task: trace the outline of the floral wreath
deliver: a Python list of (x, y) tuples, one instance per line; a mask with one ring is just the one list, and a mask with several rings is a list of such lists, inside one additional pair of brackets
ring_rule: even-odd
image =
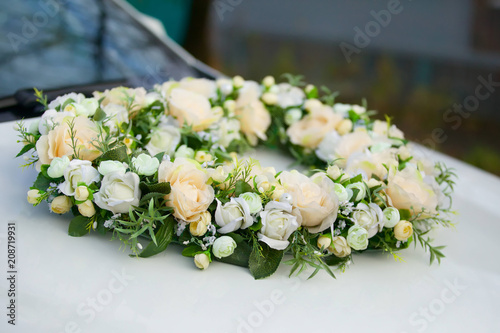
[[(30, 123), (20, 122), (17, 126), (26, 166), (34, 165), (39, 173), (27, 196), (28, 202), (34, 205), (47, 201), (52, 212), (59, 214), (72, 213), (74, 217), (69, 224), (69, 236), (81, 236), (95, 231), (120, 240), (138, 257), (149, 257), (164, 251), (171, 242), (184, 245), (183, 256), (192, 257), (197, 268), (205, 269), (215, 260), (249, 268), (254, 278), (259, 279), (272, 275), (283, 261), (292, 266), (290, 275), (312, 267), (311, 277), (323, 269), (334, 278), (331, 266), (338, 266), (342, 272), (351, 263), (352, 253), (375, 249), (386, 251), (401, 261), (398, 251), (418, 242), (430, 255), (430, 262), (442, 259), (442, 246), (433, 246), (427, 234), (435, 226), (453, 226), (449, 218), (455, 174), (441, 163), (433, 164), (404, 139), (404, 134), (389, 120), (373, 120), (365, 102), (363, 106), (335, 103), (336, 94), (327, 89), (305, 84), (300, 76), (285, 75), (289, 82), (276, 84), (274, 77), (268, 76), (260, 83), (245, 80), (239, 76), (215, 80), (187, 78), (158, 85), (151, 91), (121, 87), (96, 93), (90, 98), (74, 93), (58, 97), (49, 103), (41, 91), (35, 89), (37, 100), (46, 108), (40, 119)], [(263, 168), (255, 159), (237, 157), (260, 143), (290, 152), (301, 164), (311, 168), (307, 174), (294, 170), (278, 172), (272, 167)], [(138, 237), (148, 238), (150, 242), (143, 248)]]

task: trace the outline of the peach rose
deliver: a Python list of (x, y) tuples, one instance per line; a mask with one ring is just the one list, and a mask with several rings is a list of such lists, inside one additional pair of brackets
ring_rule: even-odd
[(178, 88), (186, 90), (199, 94), (208, 98), (213, 98), (217, 96), (217, 85), (214, 81), (203, 78), (193, 78), (189, 77), (181, 80), (178, 84)]
[(399, 209), (407, 209), (416, 214), (418, 214), (424, 210), (422, 217), (435, 214), (438, 203), (438, 198), (430, 185), (424, 182), (422, 175), (415, 166), (411, 164), (407, 164), (405, 168), (401, 171), (397, 171), (394, 167), (389, 173), (386, 194), (390, 197), (393, 206)]
[(301, 225), (308, 228), (310, 232), (315, 233), (320, 232), (328, 228), (335, 222), (339, 205), (337, 196), (335, 193), (334, 184), (325, 174), (321, 173), (314, 175), (310, 178), (302, 174), (295, 170), (291, 171), (284, 171), (278, 177), (286, 192), (292, 196), (293, 214), (297, 216)]
[(164, 197), (168, 200), (167, 206), (174, 208), (174, 216), (179, 219), (188, 222), (194, 222), (199, 220), (201, 216), (208, 208), (214, 199), (214, 191), (212, 187), (207, 184), (208, 180), (208, 176), (196, 161), (184, 158), (177, 158), (174, 162), (166, 161), (162, 162), (159, 167), (158, 176), (159, 182), (169, 182), (171, 187), (171, 192)]
[[(117, 87), (110, 90), (108, 89), (103, 92), (94, 92), (94, 97), (97, 99), (105, 98), (101, 102), (101, 106), (104, 107), (109, 104), (113, 104), (122, 105), (128, 108), (130, 105), (129, 111), (134, 112), (139, 110), (147, 105), (146, 96), (147, 92), (143, 87), (137, 88), (129, 88), (121, 86), (122, 87)], [(132, 99), (132, 103), (130, 103), (130, 99)]]
[(182, 126), (185, 122), (192, 127), (194, 131), (201, 131), (207, 128), (220, 118), (221, 114), (216, 114), (212, 111), (209, 100), (204, 96), (184, 89), (174, 88), (171, 91), (167, 100), (170, 114), (176, 118)]
[(95, 123), (85, 116), (80, 116), (73, 118), (66, 118), (63, 123), (57, 126), (46, 135), (42, 135), (39, 139), (36, 145), (36, 149), (39, 157), (39, 164), (49, 164), (54, 158), (66, 156), (71, 157), (74, 152), (72, 146), (71, 133), (69, 123), (73, 120), (75, 136), (76, 146), (79, 159), (92, 161), (102, 154), (92, 145), (98, 135), (97, 129)]
[(384, 151), (375, 153), (367, 152), (356, 152), (350, 155), (345, 166), (345, 171), (351, 175), (358, 174), (360, 171), (366, 174), (368, 180), (371, 180), (372, 175), (376, 175), (380, 179), (385, 179), (387, 175), (387, 167), (397, 167), (398, 163), (395, 150), (393, 149), (388, 149)]
[(251, 145), (255, 146), (258, 142), (258, 139), (265, 140), (267, 139), (266, 132), (271, 123), (271, 118), (269, 113), (262, 102), (259, 99), (261, 94), (260, 87), (256, 82), (250, 81), (246, 81), (240, 91), (237, 99), (235, 112), (239, 119), (241, 127), (241, 131), (245, 134)]
[(292, 143), (304, 147), (314, 149), (320, 144), (326, 135), (328, 133), (335, 129), (338, 124), (342, 121), (342, 116), (336, 113), (334, 113), (331, 107), (326, 105), (322, 105), (311, 109), (310, 113), (301, 120), (293, 124), (288, 128), (287, 133)]

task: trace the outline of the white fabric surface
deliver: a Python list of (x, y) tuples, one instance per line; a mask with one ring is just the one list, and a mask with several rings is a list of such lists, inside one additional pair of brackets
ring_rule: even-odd
[[(119, 241), (110, 241), (110, 234), (104, 237), (97, 234), (74, 239), (66, 234), (70, 215), (60, 216), (49, 213), (46, 203), (34, 208), (26, 202), (26, 193), (36, 177), (35, 169), (22, 170), (18, 167), (24, 161), (13, 158), (20, 149), (12, 123), (0, 124), (1, 178), (0, 204), (2, 216), (0, 229), (1, 307), (0, 332), (321, 332), (500, 332), (500, 267), (498, 257), (500, 246), (500, 179), (454, 159), (432, 152), (428, 154), (455, 168), (459, 176), (453, 205), (458, 211), (456, 230), (443, 229), (433, 234), (437, 245), (447, 245), (441, 265), (428, 266), (428, 256), (418, 247), (401, 251), (406, 262), (398, 263), (383, 253), (369, 253), (354, 256), (354, 262), (345, 273), (338, 272), (336, 281), (323, 272), (307, 282), (305, 277), (288, 279), (289, 266), (283, 264), (274, 276), (256, 282), (245, 268), (214, 262), (207, 271), (199, 271), (190, 258), (181, 257), (181, 247), (172, 245), (164, 253), (148, 259), (131, 258), (120, 247)], [(6, 235), (8, 221), (17, 222), (17, 262), (18, 270), (17, 323), (14, 328), (7, 324), (7, 254)], [(260, 151), (254, 155), (260, 157), (263, 165), (287, 166), (293, 160), (267, 151)], [(116, 278), (124, 273), (126, 278)]]

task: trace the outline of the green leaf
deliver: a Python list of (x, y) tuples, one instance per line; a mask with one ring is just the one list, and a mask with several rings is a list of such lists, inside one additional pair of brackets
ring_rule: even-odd
[(255, 279), (260, 279), (265, 278), (273, 274), (277, 270), (285, 252), (281, 250), (277, 250), (270, 248), (266, 243), (259, 243), (262, 247), (262, 251), (259, 251), (257, 246), (254, 247), (250, 255), (249, 264), (250, 271)]
[(252, 250), (251, 246), (239, 235), (234, 233), (231, 233), (227, 235), (230, 236), (234, 239), (237, 244), (237, 246), (234, 251), (230, 256), (221, 258), (220, 259), (214, 256), (213, 258), (218, 261), (226, 263), (243, 267), (249, 267), (249, 262), (250, 254)]
[(32, 187), (39, 190), (40, 191), (45, 192), (50, 187), (50, 183), (53, 181), (49, 178), (45, 177), (43, 173), (41, 171), (38, 175), (36, 180)]
[(71, 221), (68, 228), (68, 234), (71, 236), (76, 237), (80, 237), (85, 235), (89, 232), (87, 228), (87, 227), (90, 222), (89, 218), (85, 217), (81, 215), (77, 215), (79, 216), (74, 217)]
[(31, 144), (26, 144), (16, 156), (17, 157), (21, 156), (28, 152), (30, 150), (35, 148), (35, 144), (29, 143)]
[(155, 235), (157, 243), (156, 245), (152, 240), (138, 256), (144, 258), (150, 257), (164, 251), (172, 240), (174, 232), (174, 225), (175, 223), (173, 217), (169, 216), (165, 221), (164, 224), (159, 227)]
[(98, 122), (99, 121), (103, 120), (108, 115), (99, 107), (98, 107), (93, 117), (93, 120)]
[(249, 184), (242, 180), (238, 180), (235, 184), (235, 195), (236, 197), (243, 193), (249, 192), (252, 191), (252, 187)]
[(193, 257), (197, 254), (204, 252), (200, 246), (196, 244), (192, 244), (184, 249), (183, 248), (182, 255), (188, 257)]
[(321, 259), (329, 266), (336, 266), (348, 260), (349, 257), (340, 258), (335, 256), (336, 255), (332, 255), (324, 257)]
[(143, 196), (149, 193), (158, 193), (163, 194), (165, 195), (170, 193), (170, 183), (166, 182), (161, 182), (154, 184), (149, 184), (145, 182), (141, 182), (140, 185), (139, 185)]
[(399, 209), (400, 219), (403, 220), (410, 220), (411, 218), (411, 212), (407, 209)]
[(120, 146), (118, 147), (108, 151), (101, 156), (100, 159), (101, 161), (114, 160), (122, 162), (126, 161), (128, 157), (127, 152), (127, 147), (125, 146)]

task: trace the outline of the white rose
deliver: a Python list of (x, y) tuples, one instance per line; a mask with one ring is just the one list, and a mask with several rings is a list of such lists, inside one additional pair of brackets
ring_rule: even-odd
[(338, 179), (342, 174), (341, 170), (340, 169), (337, 165), (333, 165), (328, 167), (326, 172), (328, 176), (334, 180)]
[(230, 145), (233, 140), (238, 140), (241, 138), (240, 131), (240, 122), (236, 119), (223, 118), (214, 126), (214, 130), (211, 131), (217, 139), (217, 143), (221, 146), (226, 148)]
[(261, 197), (256, 193), (252, 192), (247, 192), (242, 194), (239, 197), (244, 199), (247, 203), (251, 214), (255, 214), (259, 212), (263, 209)]
[(288, 237), (300, 226), (296, 216), (292, 215), (292, 207), (289, 203), (283, 202), (271, 201), (265, 206), (265, 210), (260, 213), (262, 227), (257, 236), (259, 240), (265, 243), (270, 247), (277, 250), (284, 250), (289, 244)]
[(206, 253), (199, 253), (201, 254), (196, 254), (194, 257), (194, 262), (197, 268), (202, 269), (202, 270), (207, 269), (210, 263), (210, 260)]
[(224, 234), (229, 233), (235, 231), (239, 229), (245, 229), (253, 224), (253, 219), (250, 213), (250, 209), (246, 201), (242, 198), (231, 198), (231, 200), (223, 205), (217, 198), (217, 208), (215, 214), (215, 221), (220, 227), (218, 230), (219, 233)]
[(140, 180), (137, 174), (130, 172), (125, 173), (117, 172), (106, 174), (102, 180), (99, 192), (94, 194), (94, 201), (100, 208), (108, 210), (115, 214), (120, 213), (128, 213), (130, 208), (138, 205), (141, 194), (139, 187)]
[(352, 215), (352, 221), (357, 225), (361, 226), (368, 231), (368, 238), (375, 236), (378, 232), (382, 230), (384, 221), (383, 214), (381, 208), (377, 205), (373, 203), (368, 204), (359, 203), (356, 207)]
[(348, 244), (346, 239), (342, 236), (336, 236), (332, 238), (332, 243), (330, 247), (328, 249), (337, 257), (342, 258), (347, 256), (351, 254), (351, 248)]
[(149, 156), (150, 155), (144, 154), (140, 154), (139, 156), (135, 157), (133, 157), (131, 162), (133, 166), (136, 170), (139, 175), (151, 176), (152, 175), (157, 171), (159, 166), (159, 162), (157, 158)]
[(349, 200), (351, 195), (349, 193), (343, 185), (336, 183), (334, 185), (334, 190), (339, 200), (339, 202), (344, 202)]
[(60, 106), (61, 106), (67, 102), (65, 101), (71, 100), (76, 103), (79, 103), (85, 99), (85, 95), (81, 93), (70, 93), (60, 96), (59, 96), (48, 104), (48, 109), (55, 109)]
[(39, 199), (41, 196), (41, 194), (39, 190), (35, 189), (32, 189), (27, 192), (27, 199), (28, 203), (33, 204), (33, 205), (38, 204)]
[(175, 158), (184, 158), (193, 159), (195, 154), (194, 150), (186, 145), (181, 145), (177, 150), (175, 153)]
[(279, 106), (284, 109), (294, 106), (298, 106), (304, 103), (305, 96), (304, 92), (299, 88), (291, 85), (287, 83), (281, 83), (276, 86), (279, 88), (279, 92), (277, 96)]
[(71, 118), (75, 117), (75, 114), (68, 112), (59, 112), (53, 109), (49, 109), (44, 112), (38, 124), (38, 129), (39, 133), (43, 135), (47, 135), (55, 126), (62, 124), (65, 120), (65, 118)]
[(235, 88), (239, 88), (243, 87), (246, 82), (245, 82), (244, 78), (238, 75), (233, 77), (233, 84)]
[(72, 206), (72, 203), (70, 198), (64, 195), (57, 196), (59, 197), (54, 198), (50, 205), (50, 208), (52, 212), (59, 214), (63, 214), (69, 212)]
[(341, 139), (341, 137), (337, 131), (333, 129), (333, 131), (328, 132), (320, 143), (315, 151), (316, 155), (322, 160), (329, 163), (335, 160), (336, 158), (335, 150), (339, 143)]
[(93, 201), (87, 200), (86, 201), (82, 203), (77, 205), (80, 214), (86, 217), (92, 217), (96, 212), (95, 208), (92, 202)]
[(170, 155), (174, 153), (175, 149), (180, 142), (181, 134), (179, 128), (169, 125), (161, 126), (156, 129), (151, 133), (151, 137), (149, 142), (145, 147), (152, 156), (154, 156), (162, 152), (164, 152)]
[(126, 163), (112, 160), (107, 160), (109, 161), (102, 161), (98, 167), (98, 172), (102, 175), (104, 176), (111, 173), (125, 173), (128, 166)]
[(56, 157), (52, 160), (48, 169), (47, 170), (47, 174), (52, 178), (58, 178), (63, 176), (66, 169), (69, 166), (70, 162), (69, 157), (65, 155), (66, 156), (60, 157)]
[(227, 79), (218, 79), (216, 82), (217, 86), (220, 90), (221, 93), (226, 96), (232, 93), (233, 91), (233, 84), (231, 80)]
[(400, 220), (400, 215), (399, 210), (393, 207), (388, 207), (383, 210), (384, 226), (384, 227), (389, 228), (393, 228)]
[(113, 132), (123, 123), (129, 123), (129, 113), (125, 106), (123, 105), (110, 103), (110, 104), (105, 105), (102, 109), (110, 119), (106, 121), (105, 125), (109, 127)]
[(99, 172), (93, 167), (91, 161), (73, 159), (70, 163), (64, 172), (64, 177), (65, 181), (58, 185), (58, 189), (63, 193), (68, 196), (73, 196), (75, 193), (75, 189), (80, 185), (78, 184), (83, 183), (87, 186), (95, 182), (98, 182), (100, 178)]
[(352, 191), (355, 189), (358, 190), (356, 197), (353, 198), (353, 201), (358, 201), (362, 200), (365, 196), (367, 191), (366, 186), (363, 182), (359, 182), (351, 184), (350, 184), (346, 186), (346, 189)]
[(38, 134), (39, 132), (39, 126), (40, 120), (36, 120), (31, 121), (29, 125), (29, 133), (34, 134)]
[(229, 236), (221, 236), (215, 240), (212, 249), (213, 255), (220, 259), (222, 259), (221, 258), (230, 256), (234, 251), (237, 246), (236, 242)]
[(67, 105), (64, 110), (65, 111), (71, 112), (76, 114), (76, 116), (84, 116), (88, 117), (94, 115), (99, 105), (98, 101), (94, 98), (86, 98), (81, 101), (82, 102), (76, 103), (72, 103)]
[(348, 235), (346, 239), (349, 246), (354, 249), (359, 251), (360, 250), (365, 250), (368, 246), (369, 241), (368, 238), (368, 232), (362, 227), (358, 225), (353, 225), (355, 226), (350, 227), (348, 231)]
[(296, 108), (293, 108), (286, 111), (284, 119), (285, 123), (290, 126), (291, 125), (299, 121), (302, 117), (302, 112), (300, 109)]

